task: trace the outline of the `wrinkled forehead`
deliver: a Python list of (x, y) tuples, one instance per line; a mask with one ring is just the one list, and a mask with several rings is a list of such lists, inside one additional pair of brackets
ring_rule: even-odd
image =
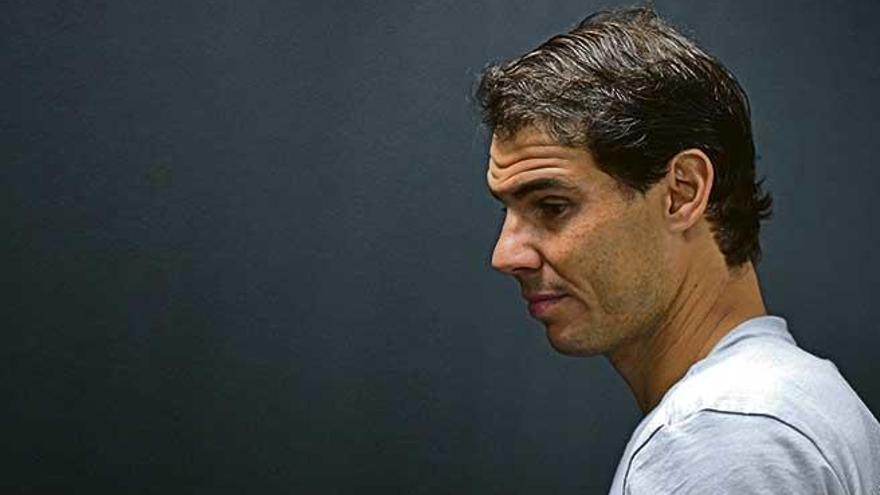
[(527, 128), (510, 137), (503, 139), (495, 135), (490, 146), (487, 179), (489, 187), (494, 190), (501, 189), (505, 184), (522, 175), (530, 175), (542, 171), (563, 171), (586, 159), (589, 154), (584, 150), (558, 144), (544, 132), (534, 128)]

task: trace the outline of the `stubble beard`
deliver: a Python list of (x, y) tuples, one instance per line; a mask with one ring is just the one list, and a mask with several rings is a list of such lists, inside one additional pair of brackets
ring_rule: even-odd
[(553, 324), (544, 324), (548, 341), (557, 352), (568, 356), (583, 357), (612, 354), (619, 349), (648, 338), (666, 321), (669, 295), (662, 282), (666, 276), (661, 266), (655, 266), (651, 273), (643, 275), (643, 279), (620, 295), (613, 305), (597, 308), (584, 308), (582, 314), (567, 322), (557, 322), (556, 325), (566, 325), (562, 328), (552, 328)]
[(623, 321), (600, 323), (584, 321), (568, 323), (568, 328), (555, 330), (547, 326), (546, 330), (548, 341), (556, 351), (567, 356), (580, 357), (590, 357), (600, 355), (608, 355), (621, 347), (644, 338), (652, 333), (663, 318), (653, 315), (644, 321)]

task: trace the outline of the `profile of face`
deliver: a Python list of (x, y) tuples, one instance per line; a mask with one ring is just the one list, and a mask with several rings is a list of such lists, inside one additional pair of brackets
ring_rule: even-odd
[(670, 240), (664, 221), (664, 199), (661, 187), (650, 188), (645, 194), (627, 190), (612, 177), (599, 169), (588, 150), (558, 145), (544, 133), (532, 126), (507, 139), (493, 138), (487, 175), (489, 189), (505, 206), (505, 216), (492, 257), (492, 267), (517, 279), (531, 315), (543, 323), (551, 345), (562, 353), (581, 356), (612, 352), (622, 344), (639, 338), (659, 325), (673, 296), (674, 274), (669, 258)]

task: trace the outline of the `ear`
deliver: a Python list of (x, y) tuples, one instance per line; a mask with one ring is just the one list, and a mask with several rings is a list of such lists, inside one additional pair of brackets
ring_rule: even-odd
[(706, 211), (714, 179), (714, 167), (709, 157), (702, 151), (698, 149), (687, 149), (677, 154), (670, 160), (665, 180), (667, 184), (666, 209), (665, 215), (670, 228), (674, 231), (682, 232), (687, 230), (699, 221)]

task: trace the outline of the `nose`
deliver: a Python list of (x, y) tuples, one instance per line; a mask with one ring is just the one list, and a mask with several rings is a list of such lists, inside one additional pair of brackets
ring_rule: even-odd
[(541, 255), (535, 248), (526, 229), (515, 216), (508, 212), (506, 216), (493, 252), (491, 264), (494, 269), (507, 274), (514, 275), (526, 271), (539, 269), (541, 265)]

